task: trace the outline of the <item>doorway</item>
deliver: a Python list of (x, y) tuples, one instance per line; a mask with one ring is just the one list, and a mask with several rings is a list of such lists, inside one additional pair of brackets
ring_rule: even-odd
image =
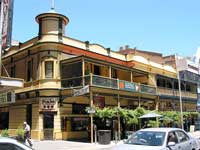
[(44, 140), (53, 140), (54, 125), (54, 114), (52, 113), (44, 113), (43, 116), (43, 126), (44, 136)]

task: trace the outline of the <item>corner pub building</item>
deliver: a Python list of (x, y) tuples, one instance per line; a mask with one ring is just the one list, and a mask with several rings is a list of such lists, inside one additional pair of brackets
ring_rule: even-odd
[[(172, 101), (178, 105), (178, 100), (173, 98), (174, 89), (163, 86), (161, 87), (157, 86), (157, 81), (160, 79), (173, 82), (177, 82), (177, 76), (176, 71), (173, 67), (153, 62), (143, 57), (131, 53), (127, 54), (123, 54), (119, 52), (115, 52), (98, 44), (92, 44), (88, 41), (84, 42), (65, 36), (65, 27), (69, 21), (67, 17), (54, 11), (40, 14), (36, 16), (36, 20), (39, 26), (39, 31), (38, 36), (16, 46), (13, 46), (4, 53), (2, 60), (6, 69), (12, 77), (24, 79), (24, 87), (20, 89), (15, 90), (15, 103), (0, 103), (0, 112), (8, 115), (0, 124), (6, 124), (0, 129), (8, 128), (11, 135), (15, 135), (18, 127), (26, 120), (31, 127), (31, 135), (32, 139), (40, 140), (47, 139), (79, 139), (91, 137), (91, 142), (93, 142), (93, 136), (88, 136), (87, 127), (93, 128), (93, 123), (95, 119), (92, 114), (87, 114), (84, 108), (95, 106), (103, 107), (107, 106), (114, 107), (120, 107), (132, 109), (141, 106), (151, 110), (166, 109), (172, 109), (167, 104)], [(182, 96), (190, 99), (185, 102), (185, 107), (191, 110), (196, 108), (196, 101), (197, 97), (196, 93), (184, 91)], [(163, 95), (167, 95), (162, 99), (159, 97)], [(196, 85), (189, 85), (195, 88)], [(3, 70), (3, 75), (7, 74)], [(184, 95), (184, 92), (190, 93)], [(118, 123), (120, 133), (120, 122), (119, 125)]]

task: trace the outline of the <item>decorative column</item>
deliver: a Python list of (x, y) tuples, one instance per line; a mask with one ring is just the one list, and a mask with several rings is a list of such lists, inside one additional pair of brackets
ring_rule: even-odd
[(133, 82), (133, 72), (131, 70), (131, 82)]
[(113, 67), (109, 66), (109, 78), (112, 78), (112, 68)]
[[(90, 73), (90, 85), (89, 90), (90, 88), (89, 92), (90, 90), (90, 108), (93, 108), (93, 94), (91, 86), (92, 86), (92, 73)], [(91, 133), (91, 142), (92, 144), (94, 140), (93, 139), (93, 115), (91, 112), (90, 116), (90, 120), (91, 128), (90, 127)]]

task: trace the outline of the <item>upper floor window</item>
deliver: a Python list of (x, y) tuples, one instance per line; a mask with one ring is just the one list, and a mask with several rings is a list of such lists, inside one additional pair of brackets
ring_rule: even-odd
[(111, 73), (111, 77), (113, 78), (117, 78), (117, 69), (112, 68)]
[(33, 60), (29, 60), (31, 61), (28, 61), (27, 72), (27, 81), (32, 81), (33, 69)]
[(100, 72), (100, 66), (94, 65), (94, 74), (96, 75), (100, 75), (101, 70)]
[(46, 61), (45, 64), (45, 78), (53, 78), (53, 61)]
[(12, 77), (16, 77), (16, 66), (15, 65), (11, 67), (11, 72), (10, 76)]

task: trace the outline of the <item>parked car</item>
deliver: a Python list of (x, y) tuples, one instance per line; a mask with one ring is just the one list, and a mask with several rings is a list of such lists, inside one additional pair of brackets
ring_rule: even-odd
[(0, 137), (0, 150), (33, 150), (32, 148), (22, 143), (21, 143), (14, 139), (5, 137)]
[(123, 143), (113, 147), (112, 150), (200, 150), (198, 142), (199, 142), (198, 139), (194, 138), (187, 133), (183, 130), (178, 128), (145, 128), (147, 129), (142, 129), (138, 131), (133, 134)]

